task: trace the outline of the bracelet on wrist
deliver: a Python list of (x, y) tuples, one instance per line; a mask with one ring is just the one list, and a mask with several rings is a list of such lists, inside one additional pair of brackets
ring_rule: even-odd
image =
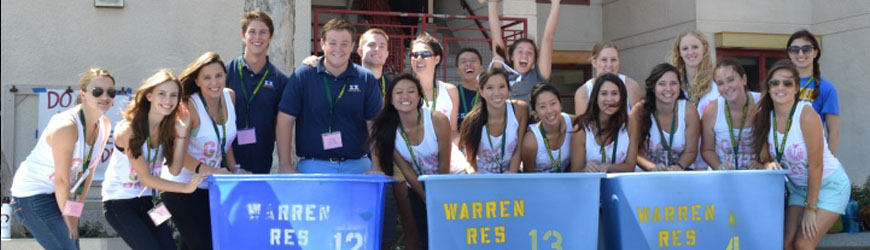
[(804, 205), (805, 209), (808, 209), (814, 211), (818, 211), (818, 207), (815, 205), (810, 205), (808, 201), (805, 201)]

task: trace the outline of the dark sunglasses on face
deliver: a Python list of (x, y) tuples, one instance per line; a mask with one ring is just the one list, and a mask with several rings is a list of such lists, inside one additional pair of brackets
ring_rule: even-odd
[(775, 87), (780, 85), (781, 82), (785, 87), (790, 87), (794, 85), (794, 81), (789, 79), (783, 80), (781, 81), (779, 80), (772, 79), (768, 81), (768, 85), (771, 87)]
[(812, 45), (806, 45), (802, 46), (789, 46), (787, 49), (788, 53), (794, 54), (798, 54), (799, 51), (805, 53), (803, 54), (807, 54), (811, 52), (814, 48), (814, 46)]
[(435, 55), (430, 51), (420, 51), (418, 52), (412, 52), (411, 55), (412, 58), (421, 58), (425, 59)]
[(113, 88), (104, 89), (100, 87), (93, 87), (90, 92), (96, 98), (98, 98), (103, 95), (104, 91), (108, 96), (108, 97), (113, 98), (117, 95), (117, 90)]

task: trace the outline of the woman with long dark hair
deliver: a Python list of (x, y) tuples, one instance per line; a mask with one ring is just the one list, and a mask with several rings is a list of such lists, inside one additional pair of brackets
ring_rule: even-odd
[(11, 193), (15, 200), (12, 204), (17, 220), (23, 223), (42, 247), (48, 249), (78, 249), (78, 222), (85, 199), (110, 134), (111, 123), (104, 115), (113, 104), (116, 93), (114, 77), (106, 70), (101, 68), (91, 68), (82, 75), (79, 82), (79, 104), (63, 112), (53, 115), (40, 136), (35, 147), (17, 169), (11, 188)]
[(823, 130), (827, 138), (827, 142), (832, 153), (836, 155), (838, 146), (839, 136), (839, 105), (837, 92), (833, 83), (822, 77), (820, 72), (819, 61), (821, 54), (821, 47), (815, 36), (807, 30), (801, 30), (792, 34), (787, 43), (786, 49), (791, 61), (796, 67), (799, 73), (800, 79), (800, 99), (811, 102), (814, 109), (820, 117), (825, 129)]
[(646, 80), (646, 98), (636, 106), (634, 112), (639, 112), (640, 137), (641, 141), (640, 152), (637, 159), (638, 165), (637, 171), (677, 171), (688, 170), (696, 159), (700, 123), (698, 114), (694, 106), (686, 101), (684, 92), (680, 90), (681, 82), (677, 68), (669, 64), (663, 63), (655, 66)]
[(824, 235), (845, 210), (851, 191), (851, 184), (839, 160), (831, 153), (823, 136), (822, 122), (810, 103), (800, 101), (799, 71), (790, 62), (783, 60), (773, 65), (766, 76), (767, 90), (755, 108), (757, 114), (753, 122), (753, 151), (757, 153), (767, 169), (787, 169), (787, 178), (788, 197), (785, 220), (784, 249), (814, 249)]
[(509, 94), (510, 86), (507, 81), (508, 73), (502, 68), (490, 68), (480, 75), (479, 90), (481, 97), (480, 103), (470, 111), (463, 122), (460, 137), (460, 147), (464, 149), (466, 158), (471, 166), (469, 173), (477, 172), (486, 173), (515, 173), (519, 171), (522, 140), (527, 129), (528, 111), (528, 106), (524, 101), (507, 99)]
[[(183, 183), (190, 182), (195, 174), (205, 175), (238, 173), (231, 145), (236, 136), (235, 95), (233, 91), (226, 87), (226, 67), (216, 52), (206, 52), (189, 65), (179, 77), (183, 88), (182, 100), (189, 109), (191, 121), (191, 133), (183, 167), (179, 173), (173, 173), (169, 171), (162, 171), (161, 178)], [(162, 192), (162, 197), (166, 207), (172, 215), (172, 219), (181, 236), (184, 243), (189, 249), (211, 249), (212, 245), (208, 185), (203, 181), (193, 193)]]
[[(452, 164), (459, 164), (464, 165), (459, 150), (452, 142), (449, 120), (444, 114), (427, 109), (422, 106), (422, 88), (418, 79), (408, 73), (398, 76), (389, 84), (386, 92), (384, 109), (374, 118), (371, 135), (374, 152), (382, 169), (392, 170), (393, 162), (398, 166), (402, 174), (409, 183), (408, 192), (414, 220), (417, 224), (419, 241), (424, 247), (428, 245), (424, 186), (417, 178), (422, 175), (448, 174)], [(457, 156), (457, 160), (450, 159)]]
[(561, 102), (559, 98), (558, 91), (554, 86), (546, 83), (539, 83), (532, 89), (531, 100), (532, 109), (538, 119), (537, 123), (528, 125), (531, 133), (526, 133), (523, 142), (522, 156), (524, 172), (569, 172), (571, 152), (570, 148), (572, 121), (572, 117), (562, 111)]
[(124, 119), (117, 124), (114, 131), (114, 143), (116, 150), (111, 156), (102, 186), (102, 193), (104, 212), (106, 219), (128, 246), (134, 249), (177, 249), (170, 227), (165, 223), (157, 224), (149, 217), (149, 211), (158, 205), (157, 190), (182, 193), (192, 193), (204, 178), (200, 175), (194, 175), (187, 184), (164, 180), (159, 177), (165, 163), (171, 173), (179, 173), (182, 167), (188, 141), (190, 116), (185, 107), (180, 105), (181, 85), (173, 73), (167, 69), (163, 69), (151, 76), (138, 89), (134, 98), (123, 113)]
[(637, 138), (637, 112), (633, 112), (630, 117), (627, 113), (627, 89), (619, 76), (610, 73), (606, 73), (596, 78), (592, 87), (592, 95), (588, 106), (583, 115), (577, 117), (575, 123), (577, 132), (572, 138), (571, 145), (572, 149), (571, 164), (573, 172), (633, 172), (636, 164), (639, 140)]
[(756, 154), (751, 151), (752, 133), (751, 122), (755, 115), (753, 107), (757, 104), (760, 98), (760, 93), (749, 91), (747, 83), (747, 75), (741, 64), (733, 58), (726, 58), (718, 63), (714, 71), (716, 87), (721, 95), (717, 100), (705, 109), (702, 118), (702, 126), (701, 130), (702, 138), (701, 153), (707, 164), (715, 170), (755, 169), (761, 166), (755, 160)]

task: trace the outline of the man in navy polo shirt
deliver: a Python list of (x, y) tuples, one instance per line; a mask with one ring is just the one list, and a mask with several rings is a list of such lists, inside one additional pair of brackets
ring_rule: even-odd
[(235, 106), (238, 132), (232, 146), (237, 162), (241, 164), (242, 168), (253, 173), (264, 174), (270, 172), (273, 160), (272, 154), (274, 147), (277, 110), (288, 76), (269, 62), (267, 51), (273, 36), (274, 28), (271, 18), (265, 13), (261, 11), (250, 11), (245, 14), (241, 20), (242, 28), (241, 38), (244, 43), (244, 54), (232, 60), (227, 63), (227, 85), (243, 98), (237, 98)]
[[(288, 173), (362, 173), (368, 171), (380, 171), (377, 166), (373, 166), (367, 156), (369, 152), (368, 137), (370, 122), (382, 107), (381, 92), (375, 77), (370, 71), (349, 61), (354, 46), (353, 42), (354, 32), (352, 24), (343, 19), (337, 18), (326, 23), (322, 28), (320, 44), (325, 56), (317, 62), (317, 67), (305, 66), (298, 67), (288, 81), (280, 103), (276, 130), (280, 171)], [(296, 128), (296, 151), (300, 159), (298, 166), (293, 167), (290, 157), (290, 144), (293, 140), (291, 130)]]

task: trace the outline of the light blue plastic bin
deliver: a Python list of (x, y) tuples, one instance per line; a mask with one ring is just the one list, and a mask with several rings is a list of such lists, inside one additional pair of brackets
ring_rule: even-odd
[[(597, 249), (600, 181), (604, 174), (596, 173), (566, 173), (562, 174), (482, 174), (460, 175), (437, 175), (423, 176), (419, 179), (425, 182), (429, 240), (429, 249), (552, 249)], [(480, 206), (480, 214), (474, 214), (475, 206)], [(462, 213), (463, 205), (469, 213)]]
[(383, 214), (384, 186), (393, 180), (383, 175), (333, 175), (286, 174), (282, 175), (220, 175), (208, 177), (212, 233), (214, 249), (366, 249), (380, 249), (381, 230)]
[(785, 193), (785, 171), (746, 170), (742, 171), (668, 172), (609, 174), (602, 182), (602, 221), (606, 249), (782, 249)]

